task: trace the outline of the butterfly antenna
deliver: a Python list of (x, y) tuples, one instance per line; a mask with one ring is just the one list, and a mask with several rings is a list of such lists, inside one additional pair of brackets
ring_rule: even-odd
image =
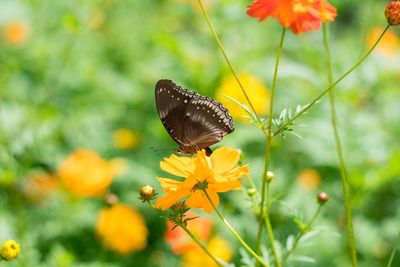
[(150, 147), (150, 150), (151, 148), (154, 152), (163, 151), (172, 150), (173, 151), (176, 149), (174, 148), (160, 148)]

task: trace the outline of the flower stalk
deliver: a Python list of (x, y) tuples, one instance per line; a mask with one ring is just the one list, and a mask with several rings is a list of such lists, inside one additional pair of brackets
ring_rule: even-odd
[(234, 70), (232, 65), (218, 36), (213, 26), (212, 25), (202, 2), (202, 0), (198, 0), (198, 2), (201, 8), (203, 14), (212, 33), (224, 57), (231, 71), (238, 83), (242, 91), (245, 96), (247, 101), (255, 116), (259, 124), (262, 125), (262, 121), (260, 117), (253, 106), (243, 86), (238, 77), (238, 76)]
[[(194, 235), (190, 232), (184, 224), (179, 224), (179, 225), (190, 237), (211, 259), (220, 267), (224, 267), (223, 266), (207, 249)], [(149, 200), (147, 202), (149, 203), (151, 207), (163, 215), (164, 217), (169, 218), (169, 216), (167, 213), (160, 209), (157, 209), (153, 203)]]
[[(340, 167), (343, 195), (346, 213), (346, 218), (349, 235), (349, 239), (351, 254), (352, 263), (353, 267), (357, 267), (357, 260), (355, 243), (351, 211), (349, 201), (348, 182), (348, 178), (343, 155), (340, 138), (337, 125), (336, 116), (335, 104), (333, 91), (331, 89), (329, 92), (329, 96), (331, 111), (331, 120), (338, 156)], [(329, 42), (328, 34), (327, 23), (323, 23), (323, 40), (325, 49), (326, 61), (328, 73), (328, 83), (332, 85), (333, 79), (331, 64), (331, 58)]]
[(281, 261), (282, 264), (286, 261), (291, 254), (296, 248), (300, 240), (309, 230), (312, 225), (319, 214), (322, 206), (322, 204), (319, 204), (317, 209), (313, 217), (312, 218), (302, 230), (301, 228), (301, 231), (295, 240), (292, 247), (289, 249), (283, 257)]
[(380, 36), (375, 43), (363, 57), (351, 68), (345, 73), (337, 80), (326, 89), (310, 103), (292, 118), (285, 123), (280, 127), (273, 133), (273, 137), (277, 135), (290, 124), (302, 115), (327, 93), (331, 90), (341, 81), (346, 77), (364, 61), (372, 52), (378, 44), (391, 25), (388, 25), (384, 30)]
[(397, 237), (392, 251), (389, 259), (387, 267), (391, 267), (391, 265), (393, 261), (396, 251), (398, 248), (400, 244), (400, 231)]
[(206, 189), (203, 189), (203, 191), (205, 195), (210, 203), (214, 208), (219, 217), (227, 227), (246, 250), (262, 265), (266, 267), (269, 267), (269, 265), (265, 262), (248, 246), (239, 235), (233, 228), (220, 212), (215, 205), (208, 194)]
[(270, 156), (271, 152), (272, 134), (272, 120), (274, 99), (274, 95), (278, 70), (279, 63), (285, 35), (286, 31), (286, 27), (283, 27), (279, 46), (277, 54), (273, 79), (271, 90), (269, 108), (269, 116), (267, 129), (266, 134), (266, 148), (265, 161), (262, 184), (261, 193), (260, 210), (258, 226), (258, 230), (256, 248), (257, 253), (261, 252), (260, 251), (261, 240), (263, 225), (263, 220), (265, 216), (266, 225), (267, 225), (268, 234), (273, 252), (277, 266), (280, 267), (279, 258), (276, 251), (274, 243), (274, 238), (269, 217), (269, 205), (267, 199), (267, 209), (264, 217), (264, 210), (266, 190), (265, 190), (267, 183), (269, 188), (270, 181), (266, 178), (269, 168)]

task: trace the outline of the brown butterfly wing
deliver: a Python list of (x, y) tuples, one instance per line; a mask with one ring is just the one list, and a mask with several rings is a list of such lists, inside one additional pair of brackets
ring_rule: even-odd
[(233, 120), (228, 111), (222, 104), (208, 97), (203, 96), (178, 86), (170, 80), (162, 79), (156, 85), (155, 92), (156, 104), (160, 118), (168, 133), (179, 146), (181, 150), (187, 153), (191, 153), (198, 149), (206, 149), (209, 155), (211, 151), (208, 147), (222, 140), (223, 137), (234, 130)]
[(195, 97), (200, 95), (198, 94), (182, 88), (174, 83), (170, 80), (162, 79), (157, 82), (155, 89), (155, 96), (156, 104), (159, 116), (164, 126), (168, 133), (176, 143), (181, 146), (187, 144), (189, 140), (184, 138), (184, 132), (185, 110), (190, 101)]
[(194, 144), (201, 149), (206, 148), (222, 140), (224, 136), (234, 131), (233, 119), (226, 108), (220, 103), (206, 96), (196, 96), (190, 101), (185, 110), (186, 114), (183, 131), (186, 139), (190, 140)]

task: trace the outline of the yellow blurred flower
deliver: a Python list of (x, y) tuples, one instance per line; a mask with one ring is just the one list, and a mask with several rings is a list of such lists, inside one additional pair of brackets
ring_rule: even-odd
[[(389, 29), (383, 37), (375, 49), (377, 51), (382, 54), (388, 58), (389, 58), (395, 55), (399, 50), (400, 41), (398, 36), (390, 29)], [(371, 47), (382, 33), (384, 29), (383, 27), (377, 27), (370, 29), (367, 35), (367, 39), (366, 43), (368, 47)]]
[[(249, 116), (238, 104), (227, 98), (222, 95), (224, 95), (234, 99), (240, 103), (250, 107), (242, 91), (233, 75), (230, 75), (223, 78), (221, 86), (217, 89), (216, 96), (217, 100), (223, 104), (229, 111), (233, 118), (240, 120), (244, 122), (248, 122), (248, 119), (240, 116)], [(257, 113), (262, 114), (266, 114), (269, 103), (268, 104), (269, 95), (268, 90), (261, 80), (257, 77), (251, 74), (243, 73), (238, 75), (239, 78)]]
[(3, 34), (6, 41), (11, 44), (16, 45), (23, 45), (26, 41), (28, 31), (28, 27), (26, 23), (23, 21), (11, 21), (4, 26), (3, 30)]
[(50, 194), (59, 188), (59, 182), (57, 178), (51, 175), (47, 174), (33, 174), (24, 182), (23, 189), (24, 194), (28, 200), (34, 203), (40, 203), (46, 199)]
[(109, 159), (109, 163), (114, 174), (114, 175), (119, 176), (125, 174), (128, 170), (129, 165), (127, 160), (123, 158), (114, 158), (110, 160)]
[(146, 226), (143, 218), (139, 212), (128, 205), (122, 204), (116, 204), (111, 207), (102, 209), (98, 217), (96, 231), (104, 246), (113, 251), (122, 254), (128, 254), (142, 250), (146, 247), (147, 243), (148, 230)]
[(306, 189), (308, 190), (312, 190), (317, 188), (319, 187), (321, 183), (321, 179), (320, 175), (316, 170), (312, 169), (305, 169), (301, 171), (298, 176), (298, 180), (301, 186)]
[[(188, 267), (219, 267), (201, 248), (197, 247), (183, 254), (182, 260), (183, 266)], [(216, 258), (228, 262), (232, 259), (232, 251), (227, 241), (215, 236), (209, 241), (207, 245), (207, 250)]]
[(58, 174), (59, 176), (66, 186), (76, 193), (83, 196), (97, 196), (104, 192), (111, 183), (114, 177), (114, 170), (111, 164), (100, 157), (95, 153), (86, 149), (78, 149), (63, 162), (61, 164), (58, 169)]
[(100, 9), (94, 9), (92, 10), (91, 10), (87, 18), (86, 19), (86, 23), (88, 24), (88, 28), (93, 30), (97, 30), (103, 27), (104, 23), (105, 25), (106, 17), (104, 11)]
[(129, 129), (119, 129), (114, 132), (112, 137), (113, 143), (117, 148), (122, 149), (128, 150), (129, 149), (134, 149), (138, 147), (140, 143), (140, 137), (139, 133), (136, 132)]
[(5, 260), (9, 261), (17, 258), (20, 252), (20, 245), (13, 240), (7, 240), (7, 241), (3, 243), (0, 249), (1, 257)]

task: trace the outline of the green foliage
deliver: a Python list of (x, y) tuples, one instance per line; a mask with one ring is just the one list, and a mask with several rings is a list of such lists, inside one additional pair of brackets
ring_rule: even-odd
[[(150, 183), (162, 197), (163, 193), (155, 177), (163, 176), (158, 163), (172, 151), (153, 152), (150, 147), (176, 147), (159, 120), (154, 101), (154, 86), (160, 78), (172, 79), (182, 86), (212, 97), (229, 70), (200, 12), (190, 2), (168, 1), (98, 1), (2, 0), (0, 11), (0, 241), (13, 238), (21, 244), (21, 253), (17, 261), (1, 262), (0, 266), (180, 266), (180, 256), (174, 255), (164, 241), (165, 222), (158, 213), (139, 200), (137, 188)], [(400, 83), (399, 52), (398, 48), (396, 54), (388, 58), (377, 50), (359, 68), (335, 88), (339, 129), (349, 176), (349, 185), (360, 267), (385, 266), (399, 229), (400, 185), (400, 123)], [(327, 96), (296, 121), (286, 126), (272, 142), (271, 169), (276, 175), (271, 185), (271, 219), (277, 245), (282, 255), (292, 247), (294, 240), (302, 230), (299, 226), (310, 220), (315, 212), (315, 195), (320, 191), (326, 191), (332, 200), (323, 207), (311, 230), (302, 237), (296, 250), (288, 259), (287, 266), (350, 266), (339, 168), (331, 126), (329, 104)], [(54, 174), (61, 162), (77, 148), (89, 148), (105, 159), (125, 158), (129, 168), (112, 182), (109, 192), (118, 196), (120, 202), (128, 204), (140, 211), (150, 232), (146, 249), (129, 255), (120, 255), (104, 248), (95, 232), (97, 217), (101, 208), (107, 205), (102, 198), (77, 198), (62, 185), (59, 190), (40, 197), (30, 183), (32, 176)], [(237, 72), (248, 72), (259, 77), (270, 87), (281, 27), (277, 21), (270, 19), (259, 23), (245, 15), (248, 1), (211, 1), (209, 15)], [(300, 35), (287, 33), (279, 69), (272, 122), (274, 132), (290, 120), (327, 86), (321, 30)], [(372, 27), (385, 26), (382, 1), (330, 1), (337, 7), (339, 16), (330, 24), (333, 72), (337, 78), (365, 53), (367, 35)], [(249, 165), (251, 176), (259, 189), (261, 183), (265, 138), (257, 128), (235, 121), (235, 131), (213, 147), (232, 146), (242, 150), (242, 162)], [(221, 210), (253, 249), (256, 238), (256, 212), (239, 191), (221, 194)], [(232, 248), (234, 266), (254, 266), (255, 262), (215, 219), (213, 231), (228, 241)], [(27, 25), (28, 31), (24, 45), (12, 45), (4, 38), (3, 29), (8, 22), (22, 19)], [(130, 150), (118, 149), (112, 142), (113, 133), (123, 127), (139, 133), (141, 140), (138, 146)], [(306, 187), (297, 179), (299, 171), (311, 167), (321, 175), (322, 183), (315, 188)], [(261, 251), (263, 260), (272, 264), (274, 258), (266, 237)], [(265, 117), (260, 124), (245, 103), (237, 103), (245, 110), (254, 124), (265, 129)], [(394, 258), (392, 267), (400, 266), (399, 252)], [(251, 183), (243, 178), (243, 186), (250, 189)], [(399, 29), (393, 29), (393, 34), (399, 38)]]

